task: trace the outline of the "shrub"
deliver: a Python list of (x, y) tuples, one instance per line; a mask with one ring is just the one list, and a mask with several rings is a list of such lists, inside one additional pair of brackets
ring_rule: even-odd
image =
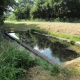
[(24, 74), (29, 68), (34, 66), (39, 65), (39, 60), (38, 59), (34, 59), (31, 57), (29, 52), (23, 51), (18, 50), (15, 46), (10, 43), (3, 38), (1, 32), (0, 35), (2, 38), (0, 38), (0, 80), (20, 80), (21, 78)]
[(7, 20), (12, 21), (16, 20), (17, 19), (15, 15), (16, 14), (11, 14), (7, 19)]
[(51, 72), (52, 72), (52, 75), (56, 75), (60, 73), (60, 68), (58, 64), (54, 64), (56, 65), (53, 65)]

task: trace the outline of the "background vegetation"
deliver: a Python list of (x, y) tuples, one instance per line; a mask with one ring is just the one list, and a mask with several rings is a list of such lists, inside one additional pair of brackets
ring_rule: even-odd
[(15, 6), (14, 11), (13, 11), (16, 17), (16, 19), (19, 19), (17, 20), (22, 19), (33, 19), (38, 18), (48, 20), (55, 20), (53, 19), (57, 18), (56, 21), (61, 21), (59, 20), (63, 21), (67, 20), (65, 21), (73, 21), (72, 18), (75, 19), (80, 18), (80, 5), (79, 7), (80, 3), (80, 0), (17, 0), (19, 1), (15, 4), (18, 6)]
[(15, 7), (12, 5), (15, 5), (15, 0), (1, 0), (0, 3), (0, 25), (3, 24), (4, 19), (5, 21), (4, 12), (11, 10), (10, 9), (10, 7)]
[[(13, 14), (7, 19), (9, 20), (13, 20), (18, 19), (16, 20), (25, 19), (33, 20), (37, 18), (38, 18), (42, 20), (43, 19), (44, 21), (44, 19), (48, 21), (69, 21), (67, 22), (78, 21), (79, 23), (80, 19), (79, 21), (80, 15), (80, 0), (18, 0), (17, 2), (14, 0), (10, 0), (6, 1), (6, 0), (5, 1), (1, 0), (0, 7), (0, 11), (1, 9), (0, 14), (0, 23), (3, 23), (4, 19), (4, 17), (7, 17), (7, 15), (3, 16), (4, 14), (4, 12), (12, 10), (10, 11), (12, 11), (14, 12), (10, 14)], [(10, 8), (12, 7), (13, 9)], [(8, 14), (7, 12), (6, 14)]]

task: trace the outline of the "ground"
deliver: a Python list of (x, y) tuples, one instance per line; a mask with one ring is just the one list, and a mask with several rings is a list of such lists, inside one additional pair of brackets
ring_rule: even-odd
[[(25, 29), (25, 30), (31, 27), (38, 27), (43, 29), (48, 30), (55, 32), (62, 33), (62, 34), (75, 35), (79, 36), (80, 34), (80, 23), (69, 23), (55, 22), (6, 22), (6, 24), (9, 28), (10, 24), (12, 25), (12, 23), (14, 28), (10, 28), (13, 29), (15, 28), (16, 29), (22, 29), (20, 30)], [(16, 28), (16, 27), (17, 27), (18, 28)]]
[[(48, 22), (11, 22), (13, 23), (6, 22), (5, 30), (6, 28), (7, 30), (7, 28), (11, 30), (22, 30), (22, 29), (26, 30), (32, 27), (38, 27), (45, 30), (49, 30), (55, 32), (57, 32), (61, 34), (75, 35), (80, 36), (80, 23), (64, 23), (58, 22), (60, 23), (56, 23), (50, 22), (52, 23)], [(75, 74), (77, 75), (73, 76), (65, 76), (64, 74), (60, 74), (56, 76), (52, 76), (50, 72), (49, 71), (41, 70), (39, 66), (32, 68), (26, 73), (24, 80), (80, 80), (80, 58), (78, 58), (74, 60), (69, 62), (64, 63), (63, 66), (68, 68), (71, 72), (74, 71), (75, 71)]]
[(40, 66), (35, 66), (37, 67), (30, 68), (28, 72), (26, 74), (23, 80), (80, 80), (80, 76), (78, 75), (79, 76), (75, 75), (77, 76), (72, 76), (66, 75), (61, 73), (55, 76), (50, 74), (52, 73), (48, 72), (50, 71), (41, 70), (40, 67)]
[(75, 35), (80, 35), (80, 23), (52, 23), (50, 24), (39, 24), (40, 27), (44, 29), (56, 32), (64, 34)]

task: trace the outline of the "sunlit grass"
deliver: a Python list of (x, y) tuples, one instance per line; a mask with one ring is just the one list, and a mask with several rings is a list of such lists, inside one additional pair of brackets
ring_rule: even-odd
[(65, 34), (61, 34), (56, 32), (53, 32), (49, 31), (49, 34), (55, 36), (62, 37), (63, 38), (70, 39), (72, 41), (80, 41), (80, 36), (74, 36), (73, 34), (73, 36)]
[(65, 34), (61, 34), (56, 32), (48, 31), (50, 30), (45, 30), (38, 28), (32, 28), (30, 29), (38, 32), (39, 32), (43, 34), (48, 34), (54, 36), (63, 38), (68, 39), (69, 39), (69, 40), (74, 42), (75, 41), (80, 41), (80, 36), (73, 36)]

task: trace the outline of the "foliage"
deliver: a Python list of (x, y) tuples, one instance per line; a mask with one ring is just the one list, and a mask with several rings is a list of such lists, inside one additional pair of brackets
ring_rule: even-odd
[[(33, 19), (38, 18), (47, 20), (51, 20), (51, 19), (55, 21), (65, 21), (63, 22), (67, 21), (70, 22), (68, 21), (72, 22), (74, 17), (74, 19), (76, 18), (80, 18), (80, 5), (79, 7), (80, 3), (80, 0), (18, 0), (18, 1), (15, 5), (15, 0), (1, 0), (0, 7), (0, 11), (1, 9), (0, 14), (0, 24), (2, 24), (4, 20), (4, 11), (6, 11), (11, 7), (9, 6), (16, 5), (12, 7), (14, 8), (14, 11), (13, 12), (18, 20), (23, 19)], [(73, 6), (71, 5), (72, 3), (73, 5)]]
[(14, 12), (18, 20), (19, 19), (29, 19), (30, 14), (30, 10), (32, 6), (33, 2), (32, 0), (18, 0), (18, 3), (16, 3), (16, 6), (13, 12)]
[(47, 34), (49, 33), (45, 30), (43, 30), (39, 28), (30, 28), (32, 29), (28, 29), (33, 32), (38, 32)]
[(12, 21), (16, 20), (16, 16), (14, 14), (10, 14), (12, 15), (8, 16), (8, 18), (6, 18), (7, 20)]
[(73, 73), (65, 67), (66, 68), (59, 66), (61, 65), (55, 64), (54, 64), (51, 70), (51, 74), (56, 76), (60, 74), (65, 75), (65, 78), (67, 76), (68, 77), (72, 75), (73, 75)]
[[(71, 0), (32, 0), (34, 1), (30, 0), (25, 0), (27, 1), (23, 0), (19, 0), (15, 9), (14, 10), (15, 15), (18, 16), (18, 19), (27, 19), (32, 18), (30, 19), (40, 18), (48, 20), (55, 19), (56, 17), (57, 20), (62, 19), (64, 19), (61, 21), (66, 21), (66, 19), (75, 18), (79, 18), (80, 16), (79, 17), (80, 13), (79, 9), (80, 11), (80, 7), (79, 4), (80, 6), (80, 1), (78, 0), (73, 0), (75, 1)], [(70, 5), (73, 4), (73, 6)]]
[(40, 65), (41, 63), (41, 68), (42, 70), (46, 70), (51, 71), (52, 67), (52, 65), (51, 65), (46, 61), (41, 61)]
[(8, 10), (9, 8), (10, 7), (14, 5), (15, 4), (15, 0), (1, 0), (0, 3), (0, 25), (3, 24), (4, 18), (4, 12)]
[(80, 37), (75, 35), (73, 36), (72, 36), (65, 34), (61, 34), (54, 32), (49, 31), (40, 29), (41, 28), (33, 28), (29, 29), (32, 31), (36, 31), (44, 34), (48, 34), (54, 36), (56, 36), (64, 38), (71, 40), (71, 42), (75, 43), (73, 42), (77, 41), (80, 41)]
[(56, 75), (60, 73), (60, 68), (58, 64), (54, 64), (56, 65), (53, 65), (53, 67), (51, 71), (53, 75)]
[(21, 80), (19, 79), (22, 78), (22, 77), (26, 72), (29, 68), (34, 66), (39, 65), (39, 60), (38, 59), (34, 59), (31, 57), (30, 56), (29, 52), (21, 51), (18, 50), (15, 46), (11, 44), (3, 38), (2, 34), (0, 33), (1, 38), (0, 39), (0, 80), (19, 80), (17, 79)]

